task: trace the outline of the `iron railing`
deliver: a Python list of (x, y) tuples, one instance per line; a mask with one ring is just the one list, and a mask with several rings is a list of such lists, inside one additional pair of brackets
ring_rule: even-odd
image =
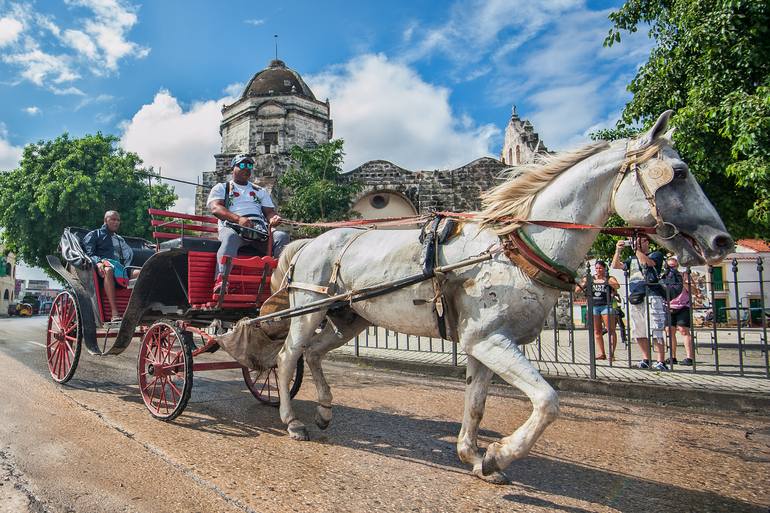
[[(767, 335), (770, 306), (766, 294), (770, 291), (762, 257), (728, 261), (721, 280), (712, 286), (713, 269), (709, 267), (705, 272), (694, 273), (687, 269), (682, 274), (689, 287), (693, 366), (680, 365), (688, 353), (682, 335), (667, 329), (665, 343), (669, 370), (676, 372), (770, 378), (770, 366)], [(620, 290), (622, 315), (613, 315), (618, 333), (614, 359), (596, 362), (595, 336), (593, 328), (593, 302), (590, 294), (581, 300), (572, 292), (564, 293), (553, 309), (536, 340), (524, 348), (528, 358), (546, 365), (582, 366), (582, 373), (595, 380), (599, 367), (633, 368), (641, 358), (641, 352), (636, 341), (630, 338), (628, 272)], [(414, 336), (372, 326), (346, 345), (357, 356), (373, 350), (386, 351), (389, 358), (413, 359), (417, 356), (424, 362), (465, 365), (465, 354), (453, 343), (442, 339)], [(590, 269), (587, 265), (586, 290), (590, 290), (592, 281)], [(610, 348), (605, 344), (605, 352), (609, 358)], [(575, 322), (579, 311), (581, 322)], [(666, 321), (670, 326), (670, 311)], [(649, 305), (646, 310), (649, 320)]]

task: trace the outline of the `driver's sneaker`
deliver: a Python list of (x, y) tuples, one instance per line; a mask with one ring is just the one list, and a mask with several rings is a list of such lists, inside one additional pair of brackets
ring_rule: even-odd
[(654, 364), (653, 364), (652, 368), (657, 371), (668, 371), (669, 369), (666, 364), (666, 363), (658, 361)]
[(642, 359), (644, 360), (640, 360), (636, 365), (636, 368), (645, 369), (649, 369), (650, 367), (650, 361), (645, 359)]
[(686, 358), (680, 362), (680, 365), (687, 366), (693, 366), (693, 359), (689, 358)]
[(667, 358), (665, 361), (666, 365), (677, 364), (679, 363), (677, 359), (675, 358)]

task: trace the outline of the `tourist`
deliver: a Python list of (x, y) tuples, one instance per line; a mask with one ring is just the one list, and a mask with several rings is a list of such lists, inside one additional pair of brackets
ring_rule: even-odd
[[(664, 336), (666, 313), (665, 291), (658, 281), (664, 258), (663, 254), (658, 251), (649, 252), (649, 240), (641, 236), (630, 243), (635, 255), (621, 262), (621, 254), (627, 242), (618, 240), (612, 262), (612, 268), (629, 270), (629, 313), (631, 325), (631, 338), (636, 340), (642, 354), (642, 360), (637, 363), (638, 368), (646, 369), (650, 368), (666, 372)], [(651, 350), (648, 329), (652, 336), (657, 358), (655, 363), (651, 364)], [(649, 316), (647, 309), (649, 304)]]
[[(676, 257), (672, 255), (667, 262), (668, 268), (662, 279), (665, 283), (670, 275), (678, 275), (682, 285), (681, 292), (670, 300), (668, 304), (669, 310), (670, 322), (667, 327), (671, 342), (671, 357), (665, 361), (670, 364), (679, 364), (692, 367), (694, 356), (692, 335), (690, 331), (691, 325), (691, 294), (689, 284), (687, 280), (682, 278), (678, 266), (678, 261)], [(687, 356), (684, 360), (678, 362), (676, 357), (677, 351), (677, 332), (682, 337)]]
[[(609, 276), (606, 262), (598, 260), (594, 263), (595, 273), (592, 282), (592, 290), (586, 293), (591, 293), (592, 300), (593, 328), (597, 351), (596, 360), (607, 360), (607, 354), (605, 350), (603, 335), (605, 326), (608, 337), (609, 357), (611, 362), (614, 358), (614, 354), (617, 342), (615, 327), (616, 317), (613, 305), (613, 298), (620, 285), (614, 277)], [(585, 287), (587, 281), (584, 277), (581, 284), (581, 288)]]

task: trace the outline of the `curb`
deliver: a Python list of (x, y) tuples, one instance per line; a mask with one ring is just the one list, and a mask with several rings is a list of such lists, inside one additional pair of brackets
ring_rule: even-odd
[[(716, 409), (740, 412), (755, 411), (765, 412), (770, 410), (770, 395), (735, 392), (728, 392), (710, 389), (687, 387), (679, 387), (673, 388), (661, 385), (602, 380), (591, 380), (584, 378), (557, 376), (542, 374), (546, 381), (557, 391), (584, 394), (598, 395), (621, 399), (676, 406)], [(429, 375), (453, 378), (459, 380), (465, 380), (465, 367), (375, 358), (345, 354), (331, 352), (326, 357), (332, 361), (346, 363), (361, 367), (398, 371), (410, 374)], [(493, 383), (508, 385), (497, 376), (493, 376)]]

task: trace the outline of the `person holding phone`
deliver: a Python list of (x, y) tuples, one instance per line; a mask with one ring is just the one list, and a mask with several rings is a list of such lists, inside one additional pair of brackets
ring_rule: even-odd
[[(640, 237), (632, 241), (633, 256), (621, 262), (621, 255), (626, 245), (626, 241), (621, 240), (617, 242), (611, 268), (629, 270), (629, 313), (631, 325), (631, 338), (636, 340), (642, 354), (642, 360), (637, 363), (638, 368), (647, 369), (652, 368), (659, 371), (669, 370), (665, 362), (664, 332), (666, 325), (666, 306), (665, 291), (658, 281), (663, 266), (664, 256), (660, 251), (650, 251), (647, 237)], [(651, 351), (648, 330), (652, 337), (657, 359), (655, 363), (651, 365)]]

